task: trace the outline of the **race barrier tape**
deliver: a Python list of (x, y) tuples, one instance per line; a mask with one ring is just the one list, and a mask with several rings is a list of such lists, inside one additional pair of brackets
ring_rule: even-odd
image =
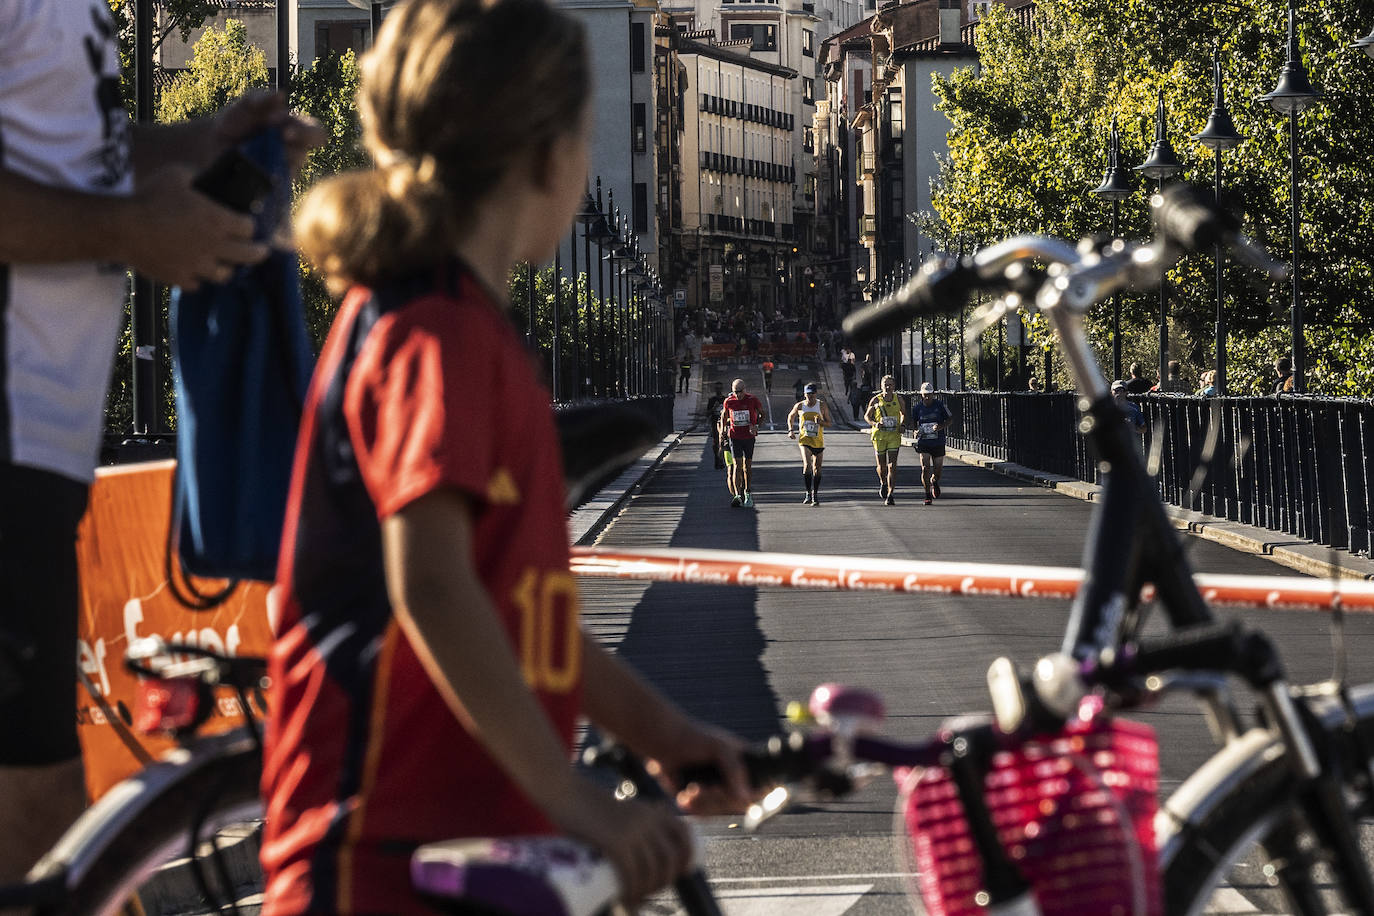
[[(830, 556), (699, 549), (626, 549), (573, 547), (572, 571), (579, 576), (717, 585), (943, 594), (973, 596), (1070, 599), (1075, 596), (1085, 577), (1082, 569), (1044, 566), (894, 560), (844, 556)], [(1351, 580), (1209, 574), (1196, 574), (1194, 579), (1204, 599), (1213, 606), (1305, 610), (1374, 611), (1374, 583)], [(1153, 592), (1148, 586), (1141, 596), (1148, 600)]]

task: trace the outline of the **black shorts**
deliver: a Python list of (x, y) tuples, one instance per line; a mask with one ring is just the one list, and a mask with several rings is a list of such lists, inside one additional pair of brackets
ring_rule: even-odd
[(802, 444), (802, 448), (806, 449), (807, 453), (818, 456), (824, 452), (824, 446), (818, 447)]
[(936, 442), (925, 442), (918, 440), (914, 446), (915, 450), (919, 453), (929, 454), (933, 457), (943, 457), (946, 451), (944, 444)]
[(745, 459), (752, 461), (755, 443), (755, 438), (738, 439), (732, 438), (729, 441), (729, 446), (733, 456), (736, 460)]
[(0, 722), (4, 723), (6, 738), (0, 745), (0, 766), (40, 766), (68, 761), (80, 755), (76, 726), (77, 625), (79, 597), (75, 544), (77, 527), (88, 503), (88, 486), (53, 472), (0, 463), (0, 692)]

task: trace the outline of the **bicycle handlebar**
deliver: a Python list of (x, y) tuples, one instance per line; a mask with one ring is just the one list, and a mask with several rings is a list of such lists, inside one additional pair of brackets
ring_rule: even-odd
[[(972, 258), (933, 257), (922, 264), (916, 276), (886, 298), (848, 315), (841, 324), (846, 335), (866, 341), (908, 326), (914, 319), (955, 312), (966, 304), (970, 294), (980, 291), (1000, 295), (1010, 292), (1027, 294), (1048, 288), (1046, 274), (1023, 267), (1036, 260), (1063, 268), (1092, 270), (1094, 283), (1084, 284), (1072, 298), (1055, 295), (1053, 303), (1066, 301), (1082, 310), (1116, 288), (1157, 275), (1182, 253), (1221, 246), (1241, 261), (1280, 280), (1288, 276), (1288, 267), (1274, 260), (1239, 232), (1239, 223), (1231, 213), (1194, 188), (1181, 184), (1152, 197), (1157, 239), (1150, 245), (1116, 243), (1100, 256), (1089, 249), (1075, 249), (1063, 241), (1043, 236), (1019, 236), (994, 245)], [(1049, 279), (1067, 289), (1063, 269)]]

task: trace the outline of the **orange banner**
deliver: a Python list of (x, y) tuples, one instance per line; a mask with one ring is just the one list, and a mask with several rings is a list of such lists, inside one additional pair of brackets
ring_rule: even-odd
[[(95, 692), (78, 683), (77, 719), (85, 763), (88, 792), (93, 800), (141, 766), (140, 760), (161, 753), (172, 746), (171, 740), (128, 733), (137, 694), (137, 679), (123, 667), (123, 655), (132, 639), (151, 636), (199, 645), (232, 655), (266, 655), (272, 640), (266, 609), (267, 584), (242, 584), (226, 602), (211, 611), (191, 612), (170, 592), (164, 570), (174, 462), (162, 461), (100, 469), (91, 490), (89, 507), (79, 529), (77, 547), (81, 592), (78, 665)], [(237, 700), (227, 695), (220, 697), (215, 716), (205, 727), (206, 732), (224, 731), (240, 721)], [(197, 582), (203, 592), (223, 583)], [(123, 720), (124, 730), (110, 724), (111, 715)]]

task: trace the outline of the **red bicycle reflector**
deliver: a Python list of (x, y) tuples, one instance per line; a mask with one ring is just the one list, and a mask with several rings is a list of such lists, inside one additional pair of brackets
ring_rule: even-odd
[(141, 680), (134, 727), (144, 734), (173, 731), (190, 726), (195, 722), (199, 709), (199, 686), (197, 682), (189, 679)]

